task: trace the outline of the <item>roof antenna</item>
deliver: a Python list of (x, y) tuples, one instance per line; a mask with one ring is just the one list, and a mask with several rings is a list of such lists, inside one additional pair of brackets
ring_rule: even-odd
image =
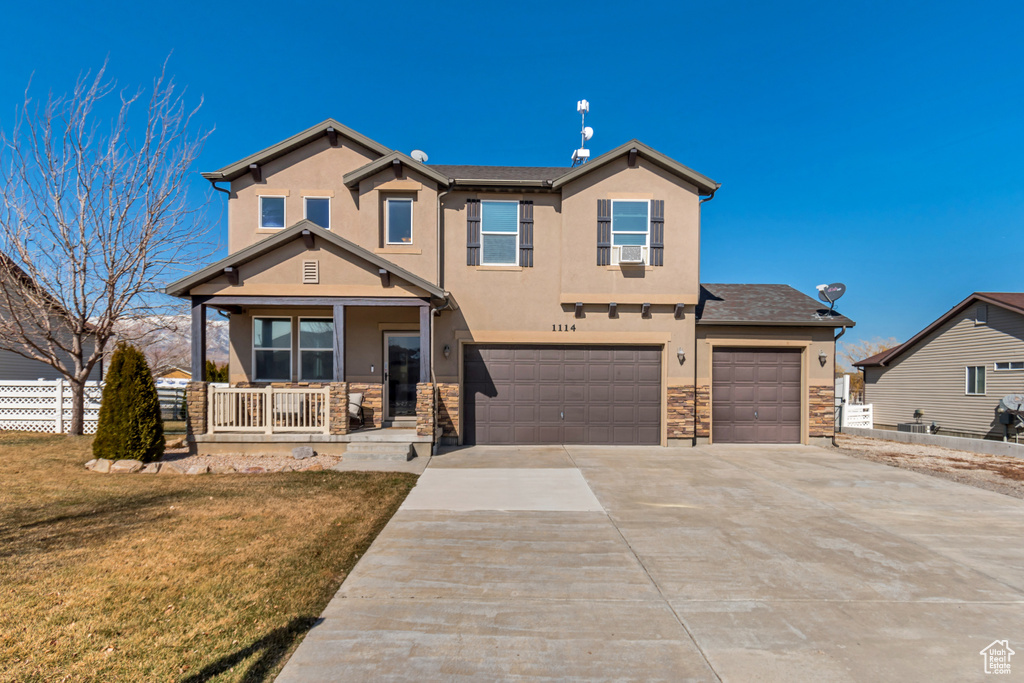
[(818, 297), (822, 302), (829, 304), (829, 310), (817, 312), (816, 317), (825, 318), (832, 316), (835, 303), (846, 291), (845, 284), (837, 283), (817, 285)]
[(581, 115), (581, 144), (579, 149), (574, 150), (572, 157), (572, 167), (585, 164), (589, 158), (590, 154), (589, 150), (585, 148), (586, 141), (590, 140), (593, 136), (594, 132), (592, 128), (585, 125), (585, 117), (589, 110), (589, 102), (584, 99), (577, 102), (577, 110)]

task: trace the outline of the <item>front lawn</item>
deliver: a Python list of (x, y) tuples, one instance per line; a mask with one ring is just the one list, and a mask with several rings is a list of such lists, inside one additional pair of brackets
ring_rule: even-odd
[(338, 588), (343, 579), (411, 490), (417, 478), (409, 474), (316, 472), (252, 475), (106, 475), (87, 472), (81, 465), (91, 457), (90, 439), (7, 433), (0, 433), (0, 681), (240, 681), (271, 680)]

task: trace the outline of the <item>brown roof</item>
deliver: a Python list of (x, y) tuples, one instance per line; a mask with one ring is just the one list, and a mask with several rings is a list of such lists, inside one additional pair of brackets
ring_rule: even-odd
[(705, 324), (770, 325), (803, 326), (853, 327), (855, 322), (837, 312), (829, 314), (827, 305), (787, 285), (769, 284), (703, 284), (697, 310), (698, 323)]
[(926, 336), (974, 303), (978, 302), (996, 305), (1024, 315), (1024, 293), (1018, 292), (977, 292), (972, 294), (951, 309), (920, 332), (904, 343), (854, 363), (855, 367), (872, 367), (885, 366)]
[(570, 171), (571, 167), (539, 167), (464, 165), (430, 165), (429, 167), (455, 180), (503, 180), (526, 181), (550, 181)]

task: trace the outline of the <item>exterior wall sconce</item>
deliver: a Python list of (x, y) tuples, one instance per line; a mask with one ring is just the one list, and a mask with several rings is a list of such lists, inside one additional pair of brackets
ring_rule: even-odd
[(821, 366), (824, 367), (827, 361), (827, 355), (824, 351), (820, 351), (818, 355), (818, 359)]
[(677, 351), (677, 358), (681, 366), (685, 362), (685, 353), (682, 347), (679, 347)]
[(685, 318), (685, 308), (684, 304), (676, 304), (674, 311), (674, 316), (677, 320)]
[(617, 309), (617, 302), (610, 302), (608, 312), (610, 318), (618, 318)]
[(452, 351), (450, 345), (446, 344), (443, 348), (443, 354), (445, 358), (445, 359), (449, 359), (451, 355)]
[(584, 318), (583, 302), (575, 302), (574, 317), (580, 319)]
[(651, 303), (643, 303), (641, 311), (642, 317), (643, 318), (647, 319), (651, 318), (651, 311), (650, 313)]

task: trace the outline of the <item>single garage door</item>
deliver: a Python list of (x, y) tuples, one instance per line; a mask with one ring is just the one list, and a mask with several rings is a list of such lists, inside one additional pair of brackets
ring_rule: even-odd
[(716, 443), (799, 443), (801, 416), (801, 350), (722, 348), (713, 351), (712, 388), (712, 441)]
[(661, 349), (655, 347), (521, 345), (467, 346), (465, 353), (464, 382), (465, 444), (660, 444), (661, 366)]

